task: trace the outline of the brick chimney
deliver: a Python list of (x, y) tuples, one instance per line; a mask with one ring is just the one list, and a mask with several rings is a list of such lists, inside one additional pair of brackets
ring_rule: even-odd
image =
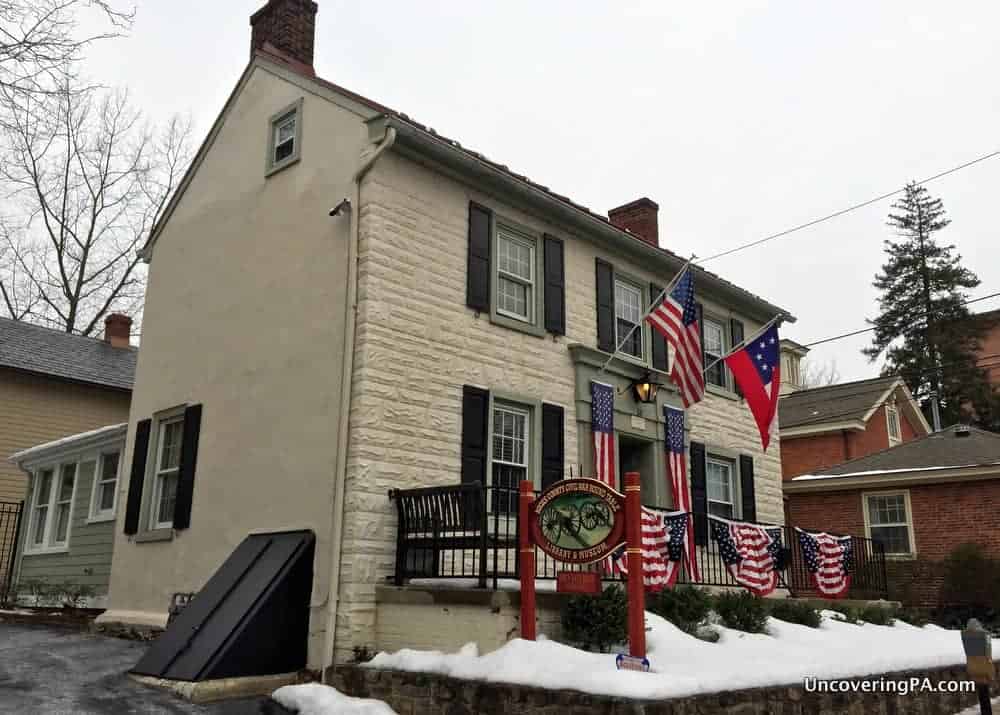
[(619, 207), (610, 210), (608, 214), (610, 222), (615, 226), (628, 231), (650, 244), (658, 247), (658, 205), (646, 196)]
[(104, 340), (115, 348), (126, 348), (130, 346), (130, 333), (133, 320), (127, 316), (119, 313), (112, 313), (105, 318), (105, 327)]
[(311, 68), (313, 64), (315, 32), (315, 18), (318, 11), (318, 4), (310, 0), (269, 0), (266, 5), (251, 16), (252, 38), (251, 56), (268, 43), (293, 59)]

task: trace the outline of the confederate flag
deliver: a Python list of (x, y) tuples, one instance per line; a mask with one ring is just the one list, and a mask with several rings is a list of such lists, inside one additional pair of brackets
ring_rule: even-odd
[(778, 331), (776, 323), (750, 341), (741, 349), (726, 356), (725, 362), (732, 372), (744, 395), (749, 407), (755, 418), (761, 437), (763, 448), (766, 452), (772, 436), (777, 432), (778, 402), (780, 387), (780, 356)]

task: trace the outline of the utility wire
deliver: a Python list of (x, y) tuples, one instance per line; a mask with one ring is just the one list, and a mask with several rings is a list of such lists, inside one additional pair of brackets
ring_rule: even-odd
[[(880, 202), (904, 191), (905, 187), (883, 194), (824, 216), (744, 244), (735, 247), (702, 259), (695, 259), (695, 263), (702, 264), (788, 235), (833, 219), (867, 206)], [(922, 185), (995, 157), (1000, 156), (1000, 149), (984, 155), (916, 182), (916, 185)]]

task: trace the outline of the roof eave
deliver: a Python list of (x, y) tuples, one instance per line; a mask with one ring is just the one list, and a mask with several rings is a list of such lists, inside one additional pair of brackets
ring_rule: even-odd
[(867, 425), (863, 422), (858, 420), (845, 421), (825, 423), (819, 423), (785, 428), (781, 428), (779, 432), (779, 438), (782, 439), (804, 437), (832, 432), (845, 431), (865, 431)]
[(23, 470), (28, 471), (47, 462), (59, 459), (67, 455), (90, 451), (116, 443), (124, 443), (128, 427), (128, 423), (122, 423), (61, 440), (56, 440), (54, 444), (36, 446), (18, 452), (8, 457), (8, 461), (13, 463)]
[(826, 477), (822, 479), (806, 479), (799, 482), (800, 477), (783, 483), (783, 490), (785, 494), (812, 493), (858, 489), (881, 489), (942, 483), (980, 481), (1000, 478), (1000, 464), (965, 467), (943, 467), (935, 469), (920, 469), (887, 473), (834, 475), (816, 475)]

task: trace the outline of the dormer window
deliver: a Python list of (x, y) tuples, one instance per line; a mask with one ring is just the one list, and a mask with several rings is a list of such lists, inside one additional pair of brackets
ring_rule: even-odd
[(901, 428), (898, 410), (896, 402), (886, 404), (886, 410), (888, 426), (888, 436), (890, 446), (901, 443)]
[(301, 100), (277, 113), (270, 120), (270, 129), (268, 147), (268, 176), (297, 162), (301, 153), (301, 138), (302, 100)]

